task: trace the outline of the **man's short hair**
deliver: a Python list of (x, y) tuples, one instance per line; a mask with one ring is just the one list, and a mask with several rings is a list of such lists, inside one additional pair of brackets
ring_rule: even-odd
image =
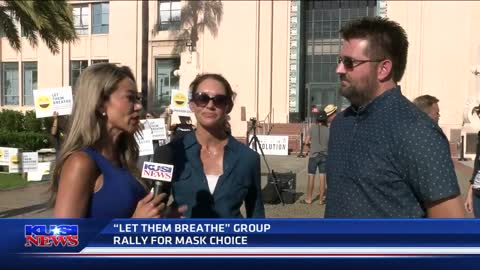
[(382, 17), (365, 17), (358, 20), (353, 21), (343, 27), (340, 32), (344, 40), (348, 40), (356, 38), (368, 40), (368, 45), (365, 54), (373, 60), (380, 59), (390, 59), (392, 62), (392, 75), (394, 82), (400, 81), (403, 76), (406, 67), (408, 50), (408, 45), (409, 45), (406, 32), (398, 23)]
[(434, 104), (438, 103), (439, 101), (440, 100), (435, 97), (430, 95), (423, 95), (414, 99), (413, 102), (420, 110), (424, 112), (429, 113), (432, 106)]

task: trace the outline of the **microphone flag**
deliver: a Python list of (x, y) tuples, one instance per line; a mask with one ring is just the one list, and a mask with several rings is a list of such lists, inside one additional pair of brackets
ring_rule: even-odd
[(154, 180), (159, 180), (164, 181), (171, 182), (173, 174), (173, 170), (174, 166), (172, 165), (159, 163), (151, 162), (144, 162), (142, 169), (142, 177)]

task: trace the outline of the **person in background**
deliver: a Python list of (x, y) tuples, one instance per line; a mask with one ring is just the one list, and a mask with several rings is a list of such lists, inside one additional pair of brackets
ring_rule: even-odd
[(402, 94), (398, 84), (404, 73), (407, 61), (408, 42), (405, 30), (397, 23), (386, 18), (376, 17), (366, 17), (350, 22), (340, 30), (343, 42), (339, 55), (336, 71), (340, 80), (339, 93), (349, 100), (351, 105), (336, 116), (331, 125), (327, 165), (327, 182), (328, 188), (325, 214), (326, 218), (455, 218), (465, 217), (460, 197), (460, 191), (450, 154), (449, 143), (442, 130)]
[(154, 113), (152, 112), (147, 112), (145, 115), (145, 119), (150, 119), (155, 118)]
[(306, 139), (305, 144), (310, 147), (308, 165), (308, 179), (306, 199), (302, 201), (302, 203), (311, 204), (313, 199), (314, 179), (318, 167), (319, 175), (319, 201), (320, 205), (325, 204), (326, 196), (326, 175), (325, 168), (328, 155), (329, 125), (336, 115), (337, 108), (334, 104), (330, 104), (325, 107), (323, 111), (320, 111), (317, 115), (316, 125), (312, 125), (309, 130)]
[[(474, 161), (474, 167), (466, 199), (464, 204), (465, 210), (469, 213), (473, 213), (475, 218), (480, 218), (480, 132), (478, 132), (477, 141), (476, 155)], [(476, 114), (476, 116), (480, 118), (480, 104), (472, 109), (472, 114)]]
[(66, 124), (67, 120), (66, 116), (59, 116), (57, 111), (56, 113), (56, 110), (53, 114), (53, 118), (52, 125), (50, 130), (50, 134), (52, 137), (52, 141), (56, 154), (57, 158), (59, 156), (60, 150), (65, 137)]
[(301, 203), (311, 204), (313, 199), (314, 181), (317, 169), (318, 167), (319, 177), (319, 202), (322, 206), (325, 202), (325, 167), (327, 158), (329, 134), (329, 130), (327, 124), (327, 115), (325, 111), (320, 111), (317, 115), (316, 123), (311, 126), (307, 134), (305, 145), (309, 146), (308, 173), (308, 181), (306, 197)]
[(170, 106), (163, 106), (160, 110), (159, 118), (163, 118), (165, 122), (165, 127), (167, 135), (167, 139), (166, 139), (162, 142), (161, 143), (162, 146), (170, 141), (171, 133), (171, 120), (172, 110), (168, 107)]
[(227, 117), (233, 107), (234, 93), (228, 81), (222, 76), (218, 74), (204, 74), (199, 76), (189, 85), (192, 93), (189, 105), (197, 120), (197, 128), (167, 145), (160, 147), (155, 153), (154, 161), (162, 160), (162, 153), (168, 152), (162, 148), (169, 148), (169, 152), (173, 154), (174, 172), (171, 191), (175, 205), (186, 205), (188, 209), (184, 216), (196, 218), (233, 218), (242, 217), (240, 209), (243, 204), (245, 208), (246, 218), (258, 218), (265, 217), (264, 207), (261, 193), (260, 158), (257, 153), (238, 141), (228, 133)]
[(329, 105), (325, 106), (324, 111), (326, 112), (328, 119), (328, 125), (329, 127), (331, 123), (335, 117), (336, 116), (338, 107), (332, 104), (327, 104)]
[(75, 88), (75, 98), (67, 136), (65, 140), (58, 160), (55, 166), (51, 188), (51, 200), (54, 205), (53, 213), (54, 217), (69, 218), (128, 218), (132, 217), (147, 218), (161, 217), (166, 204), (162, 202), (166, 194), (155, 196), (149, 192), (149, 183), (143, 181), (139, 177), (136, 163), (138, 156), (138, 146), (134, 138), (134, 133), (138, 131), (140, 122), (139, 116), (142, 106), (139, 99), (135, 80), (130, 68), (109, 63), (93, 64), (81, 73)]
[(192, 123), (191, 118), (187, 116), (179, 116), (179, 119), (180, 123), (176, 124), (171, 127), (171, 141), (173, 141), (181, 138), (187, 134), (193, 131), (194, 131), (195, 127)]
[(435, 97), (430, 95), (423, 95), (414, 99), (413, 102), (419, 109), (425, 113), (434, 121), (438, 124), (438, 123), (440, 116), (440, 112), (438, 103), (439, 101), (440, 100)]
[[(310, 110), (310, 116), (309, 116), (307, 121), (308, 123), (308, 127), (310, 127), (310, 125), (315, 123), (317, 118), (318, 118), (319, 109), (316, 104), (312, 104)], [(313, 96), (312, 99), (313, 101)]]

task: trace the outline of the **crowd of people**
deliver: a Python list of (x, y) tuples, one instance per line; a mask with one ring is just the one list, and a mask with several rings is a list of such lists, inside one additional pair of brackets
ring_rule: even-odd
[[(171, 141), (165, 145), (156, 144), (154, 155), (148, 158), (155, 163), (167, 152), (174, 169), (171, 185), (165, 185), (158, 196), (151, 193), (152, 182), (141, 178), (138, 169), (138, 146), (133, 135), (141, 129), (140, 120), (143, 110), (139, 99), (134, 76), (129, 68), (106, 63), (89, 66), (81, 75), (74, 89), (75, 97), (72, 113), (68, 120), (68, 128), (60, 133), (56, 114), (51, 132), (61, 143), (52, 181), (52, 199), (55, 217), (95, 217), (99, 218), (160, 217), (222, 218), (243, 217), (241, 209), (244, 205), (246, 218), (263, 218), (265, 214), (261, 191), (259, 155), (232, 136), (228, 119), (234, 104), (235, 94), (230, 84), (222, 75), (209, 73), (198, 75), (190, 85), (191, 97), (188, 103), (196, 121), (196, 127), (189, 118), (181, 117), (180, 123), (171, 127)], [(312, 107), (313, 122), (304, 141), (309, 148), (307, 189), (304, 204), (313, 204), (315, 174), (319, 171), (319, 204), (325, 204), (325, 218), (457, 218), (465, 216), (465, 210), (480, 218), (480, 145), (478, 150), (467, 198), (462, 207), (459, 187), (450, 155), (448, 139), (438, 125), (440, 115), (437, 97), (422, 95), (411, 102), (403, 95), (399, 83), (407, 65), (408, 41), (405, 31), (398, 23), (386, 18), (370, 17), (352, 21), (341, 29), (342, 44), (336, 69), (340, 82), (339, 93), (350, 102), (350, 106), (340, 111), (333, 103), (322, 108)], [(154, 112), (146, 112), (145, 119), (155, 117)]]

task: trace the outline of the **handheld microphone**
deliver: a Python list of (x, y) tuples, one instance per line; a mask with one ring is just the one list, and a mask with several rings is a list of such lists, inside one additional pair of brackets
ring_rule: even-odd
[(161, 181), (155, 180), (153, 180), (154, 184), (154, 196), (156, 196), (161, 193), (160, 190), (161, 192), (162, 185)]
[[(167, 145), (163, 145), (155, 149), (154, 155), (153, 156), (152, 163), (156, 165), (164, 165), (161, 167), (155, 167), (165, 171), (170, 171), (166, 168), (171, 168), (169, 178), (165, 179), (155, 179), (149, 178), (154, 180), (154, 194), (155, 196), (161, 193), (166, 193), (170, 196), (171, 180), (173, 176), (174, 165), (174, 151), (172, 145), (168, 144)], [(144, 170), (145, 168), (145, 162), (144, 164)], [(166, 173), (168, 177), (168, 173)], [(149, 167), (152, 168), (154, 167)]]

